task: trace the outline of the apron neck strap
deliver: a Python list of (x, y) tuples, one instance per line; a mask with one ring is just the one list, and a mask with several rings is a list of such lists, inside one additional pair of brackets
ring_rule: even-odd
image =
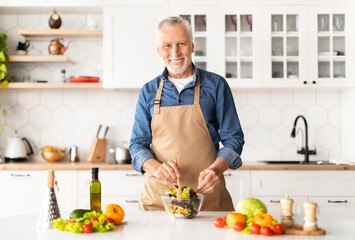
[[(154, 103), (154, 113), (160, 114), (161, 93), (162, 95), (162, 93), (164, 81), (162, 77), (161, 79)], [(199, 105), (200, 93), (200, 75), (198, 69), (197, 72), (197, 78), (196, 83), (194, 89), (194, 105)]]
[(198, 68), (197, 71), (197, 78), (195, 86), (194, 97), (194, 105), (199, 105), (200, 95), (200, 76)]

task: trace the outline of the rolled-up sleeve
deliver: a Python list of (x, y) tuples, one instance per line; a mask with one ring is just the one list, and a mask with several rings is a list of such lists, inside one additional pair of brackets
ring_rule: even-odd
[(150, 149), (150, 145), (152, 140), (151, 125), (151, 115), (149, 109), (149, 105), (145, 96), (145, 88), (143, 87), (139, 95), (137, 103), (135, 117), (132, 132), (129, 149), (132, 159), (132, 166), (137, 172), (144, 173), (142, 167), (145, 161), (150, 158), (155, 158), (154, 153)]
[(236, 169), (242, 166), (242, 161), (240, 155), (243, 149), (244, 141), (244, 134), (241, 127), (234, 102), (232, 93), (226, 81), (224, 79), (221, 81), (219, 81), (219, 86), (217, 87), (216, 108), (216, 117), (220, 128), (219, 131), (220, 136), (223, 147), (219, 151), (217, 157), (222, 157), (227, 160), (230, 165), (230, 169)]

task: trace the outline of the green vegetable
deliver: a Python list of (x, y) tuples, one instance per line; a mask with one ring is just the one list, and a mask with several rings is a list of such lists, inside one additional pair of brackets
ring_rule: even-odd
[(244, 198), (239, 201), (237, 205), (236, 211), (245, 215), (249, 218), (261, 213), (267, 213), (267, 209), (265, 205), (258, 199), (252, 198)]
[(91, 211), (92, 210), (86, 209), (76, 209), (72, 211), (70, 215), (71, 220), (72, 219), (76, 218), (80, 218), (84, 216), (84, 214)]
[(245, 229), (241, 232), (244, 233), (251, 234), (250, 226), (253, 224), (253, 217), (258, 214), (263, 213), (267, 213), (267, 209), (265, 205), (259, 199), (251, 198), (244, 198), (239, 201), (237, 205), (236, 212), (242, 213), (243, 214), (247, 216), (246, 224), (245, 225)]
[(91, 224), (90, 220), (94, 217), (98, 217), (98, 221), (92, 222), (93, 232), (107, 232), (112, 230), (115, 229), (115, 225), (110, 222), (111, 221), (106, 220), (102, 213), (93, 211), (89, 211), (89, 212), (84, 213), (83, 217), (67, 219), (67, 220), (59, 218), (54, 220), (52, 225), (54, 229), (57, 229), (63, 231), (68, 231), (74, 233), (82, 233), (83, 230), (82, 227), (85, 224)]

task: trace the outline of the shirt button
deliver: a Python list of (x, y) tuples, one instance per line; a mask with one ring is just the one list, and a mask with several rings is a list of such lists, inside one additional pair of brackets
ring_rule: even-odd
[(172, 84), (171, 86), (173, 89), (174, 85), (174, 84)]
[(180, 98), (179, 101), (180, 104), (182, 102)]

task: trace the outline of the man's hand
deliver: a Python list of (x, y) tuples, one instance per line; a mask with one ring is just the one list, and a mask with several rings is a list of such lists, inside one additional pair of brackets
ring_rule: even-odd
[(143, 165), (143, 170), (147, 172), (149, 174), (154, 176), (159, 179), (167, 181), (172, 183), (176, 182), (178, 176), (179, 178), (180, 176), (180, 171), (176, 164), (172, 161), (168, 161), (168, 162), (162, 164), (156, 160), (154, 159), (147, 159)]
[(207, 168), (201, 172), (200, 173), (198, 181), (198, 192), (201, 193), (211, 193), (215, 189), (218, 184), (220, 180), (215, 171), (211, 169)]
[(218, 185), (220, 181), (220, 176), (228, 169), (230, 165), (229, 164), (224, 158), (220, 157), (216, 159), (216, 160), (213, 164), (206, 169), (200, 172), (200, 174), (198, 180), (198, 191), (201, 193), (209, 193), (213, 192)]

